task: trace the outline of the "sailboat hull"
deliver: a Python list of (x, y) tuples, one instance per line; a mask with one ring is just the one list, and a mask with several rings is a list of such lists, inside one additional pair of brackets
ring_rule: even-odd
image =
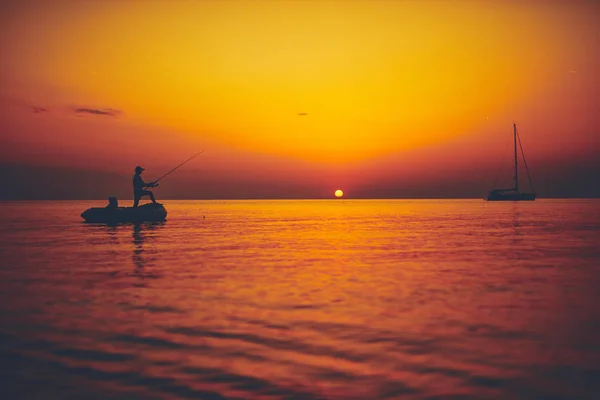
[(488, 201), (534, 201), (537, 196), (535, 193), (509, 192), (510, 193), (503, 192), (490, 192), (487, 198)]

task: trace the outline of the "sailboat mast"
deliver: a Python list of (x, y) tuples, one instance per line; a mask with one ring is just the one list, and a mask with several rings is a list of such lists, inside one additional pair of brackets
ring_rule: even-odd
[(517, 146), (517, 138), (516, 123), (513, 124), (514, 134), (513, 132), (514, 140), (514, 159), (515, 173), (514, 177), (515, 181), (515, 191), (519, 192), (518, 177), (518, 167)]

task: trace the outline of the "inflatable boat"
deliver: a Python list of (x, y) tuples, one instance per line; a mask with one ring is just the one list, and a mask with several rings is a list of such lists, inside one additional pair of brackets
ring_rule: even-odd
[(125, 223), (156, 222), (164, 221), (167, 215), (167, 211), (163, 205), (159, 203), (150, 203), (135, 207), (120, 207), (112, 205), (105, 207), (97, 207), (89, 208), (80, 215), (87, 223)]

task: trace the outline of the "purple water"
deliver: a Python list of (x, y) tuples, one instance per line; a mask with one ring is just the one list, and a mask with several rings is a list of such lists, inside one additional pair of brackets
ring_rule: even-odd
[(7, 202), (0, 204), (0, 398), (7, 399), (421, 399), (591, 399), (600, 397), (600, 200), (541, 200), (533, 202), (488, 203), (480, 200), (164, 201), (169, 218), (163, 224), (108, 226), (83, 224), (79, 214), (90, 206), (103, 206), (105, 202)]

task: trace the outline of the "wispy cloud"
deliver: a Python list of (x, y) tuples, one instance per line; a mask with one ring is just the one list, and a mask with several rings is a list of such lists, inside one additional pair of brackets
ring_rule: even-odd
[(32, 108), (32, 112), (35, 113), (41, 113), (48, 112), (48, 110), (46, 108), (33, 106)]
[(82, 107), (84, 108), (75, 108), (74, 111), (77, 114), (88, 114), (104, 116), (117, 117), (121, 116), (124, 113), (120, 110), (109, 108), (104, 108), (100, 109), (94, 108), (88, 108)]
[(43, 113), (50, 112), (48, 108), (39, 105), (43, 102), (37, 101), (32, 101), (16, 96), (10, 94), (0, 93), (0, 105), (3, 107), (7, 106), (12, 108), (13, 107), (33, 113)]

